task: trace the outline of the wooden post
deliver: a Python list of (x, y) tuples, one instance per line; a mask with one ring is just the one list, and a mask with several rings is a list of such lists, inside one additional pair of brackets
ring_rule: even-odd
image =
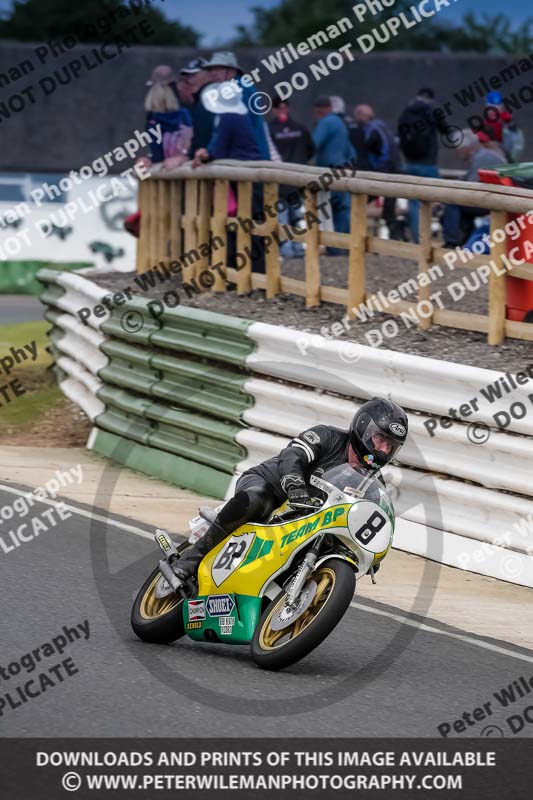
[(311, 224), (307, 221), (306, 246), (305, 263), (306, 285), (306, 307), (313, 307), (320, 304), (320, 261), (319, 257), (320, 237), (319, 218), (317, 204), (317, 194), (307, 191), (305, 195), (305, 205), (307, 214), (314, 215), (315, 219)]
[(211, 222), (211, 229), (212, 237), (219, 236), (224, 240), (224, 247), (217, 250), (213, 257), (215, 263), (222, 262), (222, 267), (218, 267), (214, 272), (214, 282), (211, 289), (215, 292), (226, 292), (226, 282), (225, 278), (227, 263), (227, 232), (226, 228), (229, 187), (229, 181), (224, 179), (216, 179), (214, 191), (214, 210)]
[(349, 253), (348, 282), (348, 299), (347, 312), (348, 318), (353, 319), (355, 315), (354, 309), (364, 302), (366, 294), (366, 270), (365, 266), (368, 195), (352, 195), (351, 204), (350, 244)]
[[(184, 253), (193, 253), (197, 247), (197, 234), (196, 223), (198, 212), (198, 180), (194, 179), (186, 180), (185, 191), (184, 237)], [(192, 283), (195, 277), (195, 262), (183, 266), (183, 279), (184, 283)]]
[(180, 180), (175, 179), (170, 182), (170, 242), (169, 253), (171, 260), (180, 260), (183, 251), (182, 220), (183, 182)]
[(147, 201), (148, 212), (146, 221), (147, 231), (147, 264), (145, 268), (147, 270), (151, 269), (155, 263), (154, 259), (157, 248), (157, 205), (158, 181), (154, 179), (150, 179), (147, 183), (149, 189), (148, 194), (148, 203)]
[(149, 186), (150, 180), (139, 181), (138, 192), (138, 208), (141, 215), (139, 237), (137, 247), (136, 269), (137, 273), (144, 273), (149, 267), (148, 261), (149, 233), (149, 198), (150, 190)]
[[(427, 274), (430, 264), (432, 249), (431, 222), (431, 203), (427, 201), (420, 201), (419, 210), (419, 257), (418, 264), (419, 274)], [(430, 298), (431, 292), (431, 288), (429, 284), (424, 286), (419, 285), (418, 302), (427, 301), (431, 304)], [(433, 312), (432, 314), (421, 317), (418, 313), (419, 324), (418, 326), (420, 330), (426, 330), (430, 328), (432, 324)]]
[(503, 211), (491, 211), (491, 260), (494, 260), (501, 275), (495, 274), (495, 270), (491, 270), (489, 278), (489, 312), (488, 335), (488, 345), (500, 344), (505, 338), (506, 297), (506, 276), (502, 267), (501, 256), (506, 253), (506, 238), (500, 243), (496, 242), (494, 236), (496, 231), (504, 229), (507, 223), (507, 214)]
[[(251, 254), (252, 243), (251, 234), (246, 231), (240, 223), (237, 233), (237, 252), (239, 255), (237, 266), (237, 290), (238, 294), (244, 294), (250, 292), (252, 287), (251, 282)], [(252, 219), (252, 194), (253, 186), (251, 182), (247, 181), (243, 181), (238, 183), (238, 215), (245, 224)]]
[[(278, 218), (277, 213), (272, 217), (265, 213), (270, 239), (265, 256), (266, 284), (266, 298), (271, 299), (279, 293), (281, 286), (281, 279), (279, 245), (277, 240), (278, 226)], [(278, 200), (278, 184), (274, 183), (264, 183), (264, 206), (270, 206), (274, 211)]]
[(166, 262), (169, 256), (170, 238), (171, 219), (170, 204), (170, 185), (168, 181), (162, 180), (159, 185), (158, 208), (158, 217), (157, 221), (158, 225), (158, 248), (154, 264), (160, 261)]
[(202, 256), (200, 249), (209, 247), (210, 241), (210, 228), (212, 193), (212, 182), (208, 180), (200, 180), (199, 185), (198, 214), (197, 221), (197, 247), (200, 253), (200, 257), (196, 264), (195, 271), (195, 275), (197, 283), (204, 272), (208, 271), (209, 267), (210, 259), (208, 254)]

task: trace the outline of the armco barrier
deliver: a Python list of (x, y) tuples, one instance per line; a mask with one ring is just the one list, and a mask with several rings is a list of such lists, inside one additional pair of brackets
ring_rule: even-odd
[[(121, 463), (183, 487), (220, 498), (231, 492), (237, 476), (249, 467), (278, 452), (291, 436), (320, 421), (345, 427), (359, 404), (376, 393), (388, 396), (408, 408), (411, 436), (401, 453), (401, 465), (388, 468), (386, 476), (394, 491), (399, 519), (395, 547), (488, 575), (533, 587), (533, 481), (533, 429), (529, 420), (514, 420), (506, 432), (496, 430), (489, 402), (470, 418), (430, 435), (425, 423), (478, 396), (481, 388), (497, 380), (501, 373), (363, 347), (355, 364), (343, 362), (341, 344), (313, 337), (307, 348), (301, 347), (303, 333), (190, 308), (171, 309), (155, 321), (148, 312), (146, 300), (135, 298), (88, 327), (80, 323), (75, 311), (101, 301), (107, 292), (84, 278), (45, 270), (38, 274), (45, 288), (41, 298), (52, 326), (50, 336), (61, 388), (95, 421), (88, 446)], [(484, 422), (491, 436), (487, 444), (473, 444), (468, 437), (470, 421)], [(526, 401), (526, 387), (520, 386), (505, 402)], [(124, 316), (131, 314), (138, 324), (129, 327)], [(507, 569), (508, 558), (516, 559), (514, 570)]]

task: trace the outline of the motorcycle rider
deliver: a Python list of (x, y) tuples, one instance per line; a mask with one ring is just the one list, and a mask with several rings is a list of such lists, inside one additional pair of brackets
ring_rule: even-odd
[(174, 566), (178, 577), (185, 581), (195, 575), (199, 564), (208, 552), (239, 527), (249, 521), (264, 522), (288, 497), (289, 505), (297, 506), (312, 503), (306, 483), (312, 473), (320, 475), (329, 469), (347, 462), (356, 469), (369, 471), (380, 469), (393, 459), (406, 440), (408, 429), (407, 415), (400, 406), (385, 398), (375, 397), (362, 405), (355, 414), (348, 431), (326, 425), (313, 426), (297, 436), (277, 455), (244, 472), (236, 483), (236, 493), (222, 508), (204, 536), (194, 545), (185, 551)]

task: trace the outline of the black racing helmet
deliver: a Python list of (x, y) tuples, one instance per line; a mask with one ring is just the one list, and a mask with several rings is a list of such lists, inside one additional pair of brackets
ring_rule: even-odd
[(370, 469), (378, 469), (386, 465), (396, 456), (406, 439), (408, 431), (408, 420), (405, 411), (397, 404), (385, 398), (374, 397), (362, 405), (354, 416), (349, 431), (350, 442), (360, 461)]

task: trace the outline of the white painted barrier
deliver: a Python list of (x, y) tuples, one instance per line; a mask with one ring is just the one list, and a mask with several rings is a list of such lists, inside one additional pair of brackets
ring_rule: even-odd
[(361, 399), (367, 399), (374, 395), (386, 396), (408, 409), (439, 416), (449, 416), (450, 409), (458, 409), (472, 399), (477, 399), (479, 408), (468, 417), (467, 422), (481, 422), (496, 428), (493, 416), (496, 411), (505, 410), (514, 402), (522, 402), (530, 412), (521, 420), (513, 420), (508, 430), (533, 436), (533, 404), (529, 396), (533, 391), (533, 367), (527, 383), (502, 396), (501, 402), (492, 404), (480, 393), (486, 386), (506, 377), (504, 373), (359, 345), (357, 351), (347, 351), (346, 342), (326, 340), (322, 337), (262, 323), (253, 323), (247, 333), (258, 345), (256, 351), (247, 357), (247, 367), (255, 372)]
[[(523, 437), (491, 431), (489, 441), (482, 445), (473, 444), (468, 437), (469, 430), (467, 424), (457, 423), (451, 428), (442, 428), (432, 437), (424, 425), (424, 418), (414, 413), (409, 413), (409, 437), (399, 456), (401, 463), (424, 470), (446, 474), (476, 482), (488, 487), (533, 496), (533, 442)], [(303, 389), (253, 377), (245, 383), (245, 390), (254, 397), (256, 403), (245, 411), (242, 420), (260, 430), (282, 433), (292, 437), (311, 426), (325, 422), (346, 429), (361, 401), (353, 401), (308, 389)]]

